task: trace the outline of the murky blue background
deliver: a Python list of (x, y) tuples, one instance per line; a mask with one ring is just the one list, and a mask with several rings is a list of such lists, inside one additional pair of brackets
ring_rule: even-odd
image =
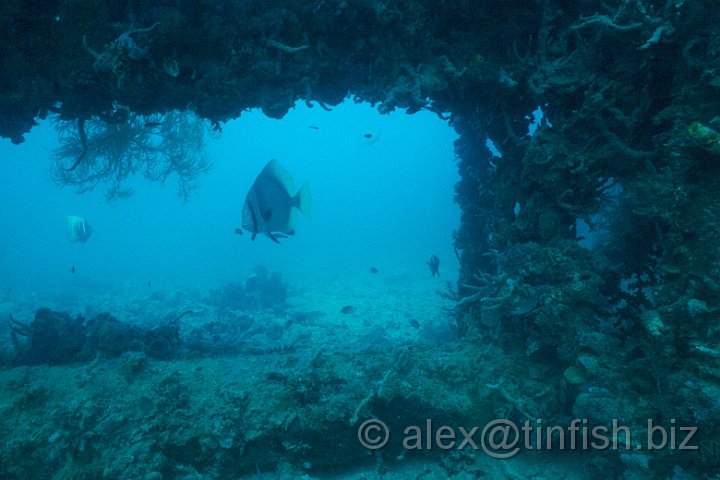
[[(207, 149), (214, 167), (200, 179), (200, 186), (186, 205), (176, 195), (175, 177), (162, 186), (137, 177), (130, 182), (136, 193), (130, 198), (107, 204), (101, 184), (94, 192), (79, 195), (70, 187), (60, 188), (50, 178), (51, 150), (57, 146), (57, 136), (49, 121), (31, 131), (25, 143), (17, 147), (4, 140), (0, 145), (0, 248), (6, 251), (0, 263), (0, 289), (49, 293), (70, 289), (146, 289), (149, 279), (154, 288), (182, 288), (186, 286), (212, 286), (244, 278), (257, 263), (282, 272), (291, 282), (309, 273), (365, 274), (372, 265), (383, 275), (412, 276), (429, 274), (425, 261), (432, 254), (440, 256), (443, 280), (455, 281), (457, 264), (452, 247), (452, 231), (459, 225), (459, 209), (452, 199), (458, 177), (452, 146), (456, 133), (435, 115), (425, 111), (410, 116), (400, 112), (382, 116), (369, 106), (348, 101), (329, 112), (300, 104), (282, 120), (271, 120), (258, 111), (246, 112), (241, 118), (224, 125), (222, 134), (208, 140)], [(252, 242), (247, 234), (239, 236), (232, 232), (241, 225), (241, 210), (247, 190), (265, 164), (275, 157), (294, 175), (297, 188), (309, 180), (313, 197), (312, 221), (298, 215), (296, 236), (275, 244), (263, 236)], [(93, 227), (93, 235), (86, 244), (70, 244), (66, 231), (66, 215), (83, 215)], [(368, 132), (378, 138), (373, 144), (363, 137)]]

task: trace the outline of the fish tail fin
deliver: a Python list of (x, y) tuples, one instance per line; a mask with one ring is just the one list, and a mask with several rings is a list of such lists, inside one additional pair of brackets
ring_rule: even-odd
[(293, 199), (294, 201), (294, 206), (303, 213), (303, 214), (307, 219), (311, 219), (312, 198), (309, 183), (305, 183), (300, 189), (297, 193)]

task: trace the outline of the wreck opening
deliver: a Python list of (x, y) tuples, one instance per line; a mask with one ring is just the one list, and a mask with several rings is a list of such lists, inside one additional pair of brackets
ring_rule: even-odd
[[(36, 2), (11, 2), (2, 20), (0, 51), (7, 74), (0, 81), (0, 134), (18, 143), (36, 120), (53, 111), (77, 125), (101, 117), (113, 118), (119, 106), (141, 116), (190, 109), (218, 128), (247, 109), (258, 108), (271, 118), (282, 118), (298, 100), (331, 110), (349, 95), (386, 113), (403, 107), (411, 113), (426, 110), (447, 118), (460, 137), (455, 141), (460, 177), (455, 196), (462, 215), (454, 243), (459, 257), (460, 277), (451, 296), (455, 329), (462, 339), (455, 346), (467, 357), (412, 363), (424, 355), (405, 350), (392, 357), (390, 371), (376, 366), (373, 388), (350, 408), (351, 414), (364, 409), (398, 413), (400, 404), (429, 406), (432, 390), (388, 395), (384, 379), (413, 378), (408, 372), (442, 372), (433, 388), (451, 385), (462, 399), (453, 405), (456, 418), (468, 419), (479, 410), (489, 415), (499, 410), (518, 420), (585, 418), (602, 426), (611, 418), (626, 418), (635, 434), (648, 419), (686, 418), (703, 426), (709, 439), (720, 436), (720, 421), (716, 413), (720, 296), (718, 230), (720, 174), (718, 38), (715, 5), (706, 1), (623, 0), (570, 2), (564, 0), (459, 2), (412, 1), (224, 2), (105, 2), (101, 0), (62, 0), (45, 10)], [(635, 452), (625, 455), (596, 454), (586, 470), (597, 475), (679, 477), (690, 471), (700, 476), (708, 466), (691, 459)], [(523, 136), (531, 120), (525, 116), (539, 105), (545, 106), (553, 128), (541, 124), (533, 137)], [(578, 231), (601, 221), (605, 236), (592, 249), (578, 241)], [(293, 400), (306, 407), (323, 396), (296, 382)], [(447, 470), (482, 473), (490, 469), (458, 459)], [(316, 375), (320, 390), (336, 387), (338, 379)], [(359, 458), (343, 436), (333, 437), (350, 457)], [(495, 161), (487, 146), (488, 138), (500, 149), (503, 161)], [(317, 356), (318, 371), (333, 363), (324, 355)], [(301, 463), (302, 447), (286, 454)], [(234, 467), (245, 472), (255, 471), (248, 463)], [(413, 383), (398, 381), (396, 392)]]
[[(383, 276), (408, 275), (427, 276), (426, 258), (435, 255), (442, 259), (443, 279), (455, 283), (458, 266), (451, 237), (459, 225), (459, 210), (453, 199), (455, 185), (459, 179), (453, 150), (454, 130), (429, 111), (408, 115), (401, 111), (381, 115), (369, 105), (346, 101), (327, 111), (300, 103), (281, 120), (272, 119), (256, 109), (224, 124), (221, 133), (185, 117), (178, 126), (175, 114), (140, 117), (122, 132), (112, 123), (107, 130), (86, 124), (86, 152), (75, 170), (69, 171), (83, 151), (78, 134), (66, 136), (66, 129), (74, 129), (74, 122), (64, 122), (59, 145), (54, 130), (58, 122), (45, 122), (20, 146), (3, 145), (7, 163), (3, 165), (0, 186), (24, 208), (0, 212), (0, 223), (15, 226), (13, 236), (30, 239), (23, 243), (14, 240), (8, 245), (11, 255), (4, 267), (3, 283), (19, 285), (28, 280), (42, 290), (41, 274), (23, 279), (23, 270), (48, 271), (52, 288), (65, 281), (49, 272), (65, 272), (68, 264), (74, 264), (85, 279), (135, 278), (136, 288), (143, 289), (147, 278), (155, 278), (155, 286), (195, 286), (226, 281), (257, 263), (300, 280), (316, 272), (354, 273), (377, 267)], [(278, 247), (262, 235), (255, 241), (231, 233), (242, 224), (243, 201), (253, 179), (270, 159), (276, 159), (297, 176), (295, 189), (308, 180), (313, 198), (312, 220), (298, 220), (298, 234)], [(93, 224), (95, 235), (103, 237), (101, 246), (89, 244), (81, 265), (76, 245), (62, 247), (63, 219), (72, 212), (80, 212)], [(184, 171), (173, 170), (173, 159), (158, 153), (157, 138), (168, 140), (167, 131), (178, 131), (170, 139), (182, 155), (185, 147), (177, 147), (178, 138), (192, 136), (193, 158), (203, 158), (205, 169), (184, 179)], [(24, 166), (16, 157), (37, 157), (38, 146), (52, 157), (49, 162), (36, 161)], [(49, 252), (38, 257), (33, 251)], [(52, 192), (40, 194), (39, 187)], [(56, 219), (42, 223), (39, 218)]]

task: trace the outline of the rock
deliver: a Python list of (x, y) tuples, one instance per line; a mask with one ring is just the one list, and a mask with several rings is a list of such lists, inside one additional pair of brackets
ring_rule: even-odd
[(565, 370), (563, 377), (569, 384), (574, 385), (580, 385), (586, 382), (587, 380), (582, 369), (578, 367), (572, 366)]

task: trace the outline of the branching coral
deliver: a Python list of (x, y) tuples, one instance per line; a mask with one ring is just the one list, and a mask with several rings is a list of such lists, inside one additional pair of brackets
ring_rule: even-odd
[(653, 32), (648, 39), (639, 49), (646, 49), (657, 44), (665, 37), (672, 35), (676, 29), (668, 22), (663, 20), (662, 16), (668, 16), (672, 8), (680, 8), (683, 2), (668, 2), (662, 11), (660, 16), (653, 16), (639, 0), (624, 0), (612, 16), (599, 14), (583, 17), (569, 29), (576, 31), (595, 26), (620, 32), (626, 32), (653, 28)]
[(436, 58), (431, 63), (418, 65), (415, 69), (407, 65), (400, 68), (394, 86), (388, 90), (379, 108), (380, 113), (387, 113), (392, 111), (398, 106), (408, 108), (410, 113), (429, 106), (429, 93), (434, 92), (440, 92), (446, 90), (450, 83), (457, 81), (467, 72), (465, 67), (459, 69), (452, 64), (448, 57), (443, 55)]
[(158, 24), (154, 23), (151, 27), (131, 30), (122, 33), (116, 40), (106, 47), (106, 50), (101, 54), (98, 53), (89, 46), (86, 35), (83, 38), (83, 47), (95, 60), (95, 68), (99, 70), (114, 70), (119, 59), (124, 58), (135, 61), (137, 61), (148, 57), (149, 51), (148, 47), (142, 48), (138, 44), (132, 35), (146, 34), (152, 31)]
[(142, 173), (147, 179), (164, 182), (171, 174), (178, 174), (178, 195), (187, 200), (191, 194), (198, 176), (209, 168), (210, 163), (204, 152), (206, 133), (206, 124), (193, 114), (175, 111), (159, 115), (144, 116), (130, 113), (125, 121), (111, 122), (95, 118), (76, 123), (57, 120), (60, 145), (54, 152), (55, 164), (51, 174), (59, 185), (76, 185), (80, 192), (90, 191), (102, 182), (107, 185), (106, 195), (109, 200), (126, 197), (132, 194), (132, 190), (126, 186), (126, 181), (131, 175)]

